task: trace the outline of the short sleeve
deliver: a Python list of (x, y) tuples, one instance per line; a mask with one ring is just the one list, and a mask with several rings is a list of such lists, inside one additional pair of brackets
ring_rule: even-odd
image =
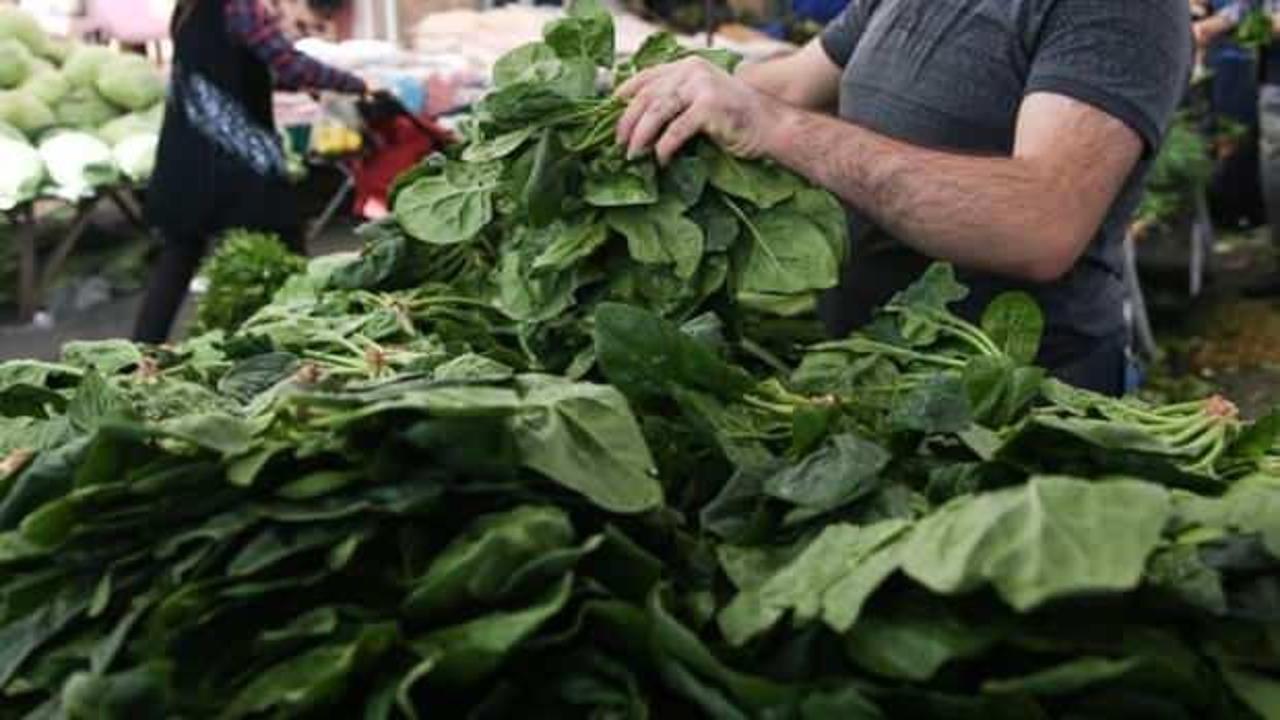
[(835, 65), (843, 67), (847, 64), (865, 28), (869, 13), (868, 8), (876, 0), (850, 0), (843, 11), (826, 26), (820, 37), (821, 44), (826, 53)]
[(1186, 0), (1049, 0), (1033, 45), (1025, 93), (1048, 92), (1067, 96), (1091, 105), (1125, 122), (1139, 134), (1150, 152), (1157, 149), (1186, 90), (1189, 79), (1193, 52), (1189, 8)]

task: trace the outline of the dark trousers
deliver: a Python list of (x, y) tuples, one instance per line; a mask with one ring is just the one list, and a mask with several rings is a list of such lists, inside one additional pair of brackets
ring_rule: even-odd
[(1049, 374), (1071, 385), (1107, 395), (1117, 397), (1137, 389), (1133, 362), (1130, 357), (1128, 339), (1124, 335), (1095, 341), (1091, 350), (1071, 362), (1054, 367)]
[[(140, 343), (161, 344), (168, 341), (175, 319), (188, 293), (189, 287), (209, 246), (209, 237), (194, 235), (166, 237), (159, 256), (151, 272), (146, 292), (133, 333), (133, 340)], [(296, 252), (305, 253), (304, 237), (300, 231), (280, 233), (282, 241)]]

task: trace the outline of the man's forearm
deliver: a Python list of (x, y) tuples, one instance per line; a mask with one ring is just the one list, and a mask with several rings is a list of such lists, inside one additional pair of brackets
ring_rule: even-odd
[(1083, 248), (1078, 229), (1067, 222), (1072, 216), (1070, 188), (1058, 188), (1054, 177), (1033, 163), (1006, 157), (977, 157), (931, 150), (903, 143), (846, 122), (789, 108), (775, 107), (778, 117), (765, 154), (833, 192), (893, 235), (925, 255), (983, 271), (1034, 281), (1051, 281), (1070, 268)]

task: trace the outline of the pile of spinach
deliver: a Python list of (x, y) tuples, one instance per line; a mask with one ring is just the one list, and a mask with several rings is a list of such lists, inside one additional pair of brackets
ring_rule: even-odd
[[(594, 1), (574, 2), (566, 17), (546, 26), (544, 40), (520, 47), (496, 62), (493, 89), (477, 106), (463, 146), (429, 160), (399, 180), (393, 194), (393, 218), (379, 225), (364, 258), (339, 280), (347, 287), (388, 289), (402, 283), (466, 283), (521, 327), (535, 350), (548, 353), (547, 366), (562, 369), (566, 342), (577, 352), (589, 351), (589, 332), (559, 333), (551, 341), (542, 336), (548, 328), (587, 322), (597, 303), (611, 301), (639, 304), (678, 320), (688, 320), (709, 307), (743, 306), (780, 315), (796, 315), (811, 311), (816, 293), (834, 286), (846, 246), (846, 218), (836, 198), (770, 162), (740, 160), (706, 141), (695, 141), (664, 168), (651, 156), (628, 158), (615, 140), (615, 126), (625, 106), (610, 89), (637, 71), (692, 55), (667, 34), (654, 35), (629, 59), (615, 63), (613, 18)], [(700, 51), (703, 56), (729, 68), (736, 59), (724, 52)]]
[[(807, 331), (773, 324), (827, 281), (759, 272), (760, 234), (818, 196), (769, 166), (736, 163), (737, 180), (713, 178), (720, 153), (707, 145), (685, 154), (687, 176), (612, 156), (604, 136), (619, 107), (583, 89), (614, 52), (607, 17), (584, 4), (500, 67), (500, 87), (481, 108), (471, 142), (403, 179), (395, 217), (368, 228), (363, 257), (315, 259), (248, 319), (170, 348), (111, 341), (67, 344), (59, 361), (0, 363), (0, 720), (59, 718), (753, 718), (796, 719), (1274, 718), (1280, 704), (1280, 413), (1246, 424), (1222, 398), (1165, 407), (1103, 397), (1055, 382), (1034, 365), (1045, 320), (1028, 295), (1001, 295), (972, 323), (951, 311), (967, 295), (948, 266), (934, 266), (852, 337), (771, 351)], [(637, 205), (590, 205), (582, 192), (638, 198), (652, 170), (658, 199)], [(614, 74), (684, 52), (661, 36)], [(787, 232), (790, 259), (839, 237), (834, 227), (812, 240)], [(676, 251), (687, 223), (699, 229), (700, 253)], [(705, 292), (697, 279), (717, 264), (724, 277)], [(410, 212), (419, 202), (455, 208), (443, 214)]]
[(172, 348), (143, 348), (121, 341), (68, 344), (60, 362), (11, 361), (0, 373), (0, 718), (199, 717), (701, 717), (860, 718), (1273, 717), (1280, 653), (1274, 629), (1280, 617), (1280, 415), (1246, 425), (1222, 399), (1165, 407), (1115, 400), (1061, 385), (1033, 366), (1043, 322), (1033, 301), (1018, 294), (997, 298), (977, 325), (949, 312), (966, 293), (942, 265), (890, 302), (863, 333), (809, 348), (791, 373), (752, 373), (708, 318), (681, 325), (637, 305), (599, 303), (590, 322), (596, 365), (587, 381), (534, 372), (515, 325), (485, 302), (432, 286), (389, 292), (331, 289), (337, 261), (316, 261), (234, 334), (210, 333)]

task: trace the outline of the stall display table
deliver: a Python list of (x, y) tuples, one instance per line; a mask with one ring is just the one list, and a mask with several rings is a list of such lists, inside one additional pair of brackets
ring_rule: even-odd
[[(45, 301), (46, 293), (83, 236), (95, 211), (105, 201), (116, 207), (129, 222), (141, 229), (146, 228), (136, 196), (136, 187), (121, 185), (101, 188), (92, 196), (72, 201), (49, 198), (41, 198), (29, 201), (5, 213), (14, 231), (14, 244), (18, 259), (18, 317), (20, 322), (28, 323), (33, 320)], [(38, 246), (40, 210), (52, 203), (62, 203), (73, 207), (72, 220), (65, 233), (48, 255), (41, 259)]]

